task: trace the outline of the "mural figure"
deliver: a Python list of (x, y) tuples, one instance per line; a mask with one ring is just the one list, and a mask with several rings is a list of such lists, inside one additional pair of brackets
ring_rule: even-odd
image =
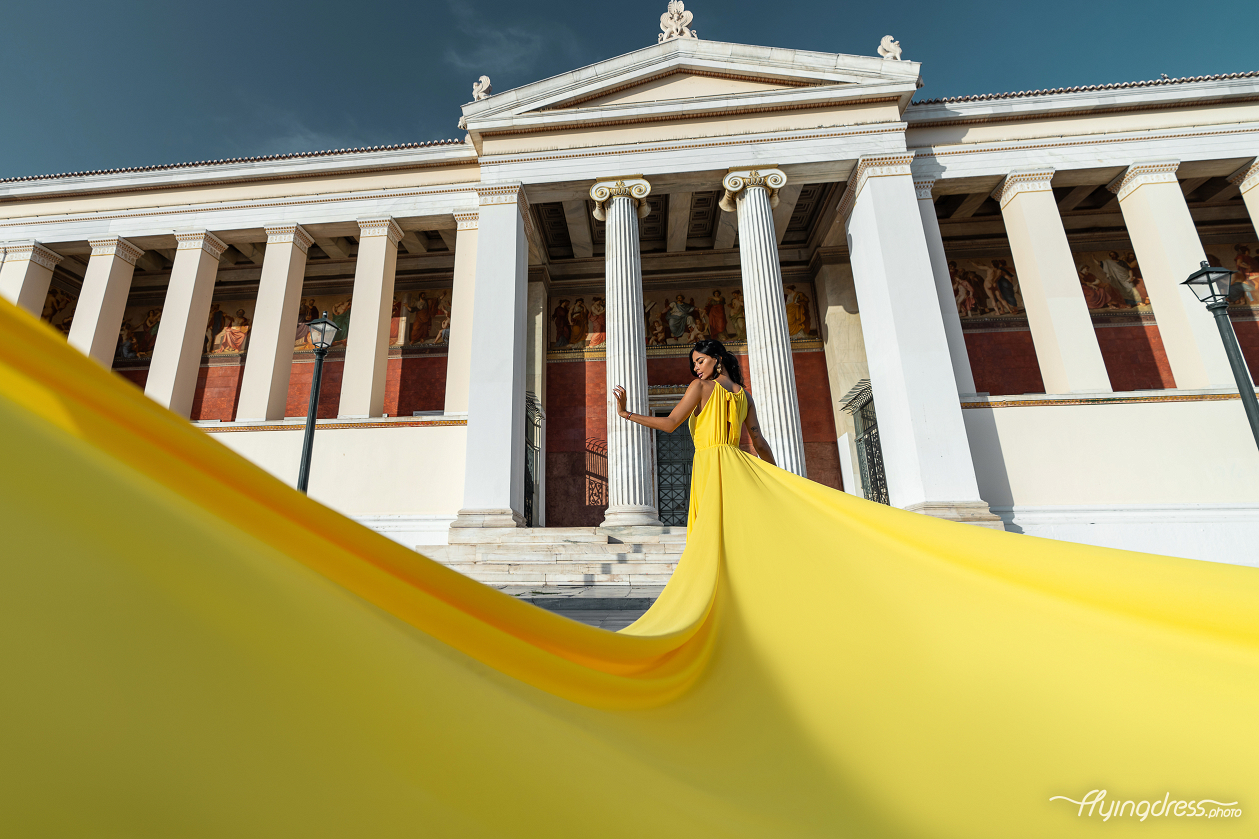
[(1098, 261), (1100, 266), (1108, 281), (1133, 308), (1142, 304), (1142, 298), (1133, 281), (1132, 269), (1127, 262), (1121, 260), (1117, 252), (1111, 250), (1106, 258)]
[(143, 322), (142, 328), (137, 336), (137, 344), (139, 352), (151, 354), (154, 349), (161, 319), (162, 308), (153, 308), (148, 311)]
[(809, 300), (808, 296), (797, 290), (795, 285), (788, 285), (785, 293), (786, 311), (789, 337), (807, 336), (809, 332)]
[(746, 340), (746, 323), (744, 301), (741, 289), (735, 289), (731, 295), (729, 314), (729, 334), (732, 339), (741, 340)]
[(985, 281), (985, 289), (994, 303), (998, 314), (1014, 314), (1022, 307), (1017, 290), (1014, 272), (1007, 267), (1005, 260), (998, 259), (992, 261), (992, 269)]
[(592, 348), (606, 344), (606, 308), (602, 297), (597, 296), (592, 298), (588, 323), (588, 345)]
[(1235, 255), (1234, 260), (1238, 274), (1234, 276), (1234, 281), (1240, 284), (1242, 290), (1236, 302), (1254, 305), (1259, 301), (1259, 256), (1252, 255), (1249, 247), (1243, 244), (1239, 244), (1234, 247)]
[(568, 312), (570, 303), (567, 299), (560, 300), (552, 314), (552, 319), (555, 329), (554, 347), (565, 347), (569, 345), (570, 327)]
[(211, 352), (217, 353), (244, 353), (250, 325), (244, 309), (237, 309), (235, 317), (225, 317), (225, 325), (218, 337), (218, 343)]
[(970, 282), (963, 277), (956, 261), (948, 261), (948, 267), (956, 304), (960, 317), (968, 317), (974, 313), (976, 305), (974, 289)]
[(335, 343), (344, 343), (348, 337), (350, 322), (350, 312), (352, 304), (352, 298), (347, 298), (336, 304), (329, 313), (329, 319), (338, 326), (338, 331)]
[(410, 310), (414, 314), (409, 341), (412, 344), (421, 344), (428, 340), (433, 319), (436, 315), (436, 301), (429, 301), (425, 291), (420, 291), (416, 301)]
[(693, 303), (687, 303), (684, 295), (678, 293), (674, 302), (669, 305), (667, 317), (671, 335), (675, 339), (681, 339), (688, 331), (688, 321), (697, 310)]
[(570, 330), (569, 343), (573, 345), (584, 345), (587, 335), (588, 312), (584, 302), (584, 298), (578, 297), (574, 302), (569, 314)]
[(1077, 267), (1087, 308), (1091, 310), (1110, 309), (1123, 309), (1130, 308), (1116, 290), (1107, 282), (1093, 273), (1087, 265)]
[(221, 303), (215, 302), (211, 304), (207, 326), (207, 333), (202, 352), (211, 353), (218, 344), (218, 337), (225, 326), (226, 313), (221, 310)]
[(450, 335), (450, 318), (444, 318), (441, 322), (439, 332), (432, 342), (434, 344), (448, 344)]
[(124, 319), (121, 325), (119, 339), (116, 351), (116, 357), (124, 359), (139, 359), (138, 346), (134, 326), (129, 319)]
[(726, 302), (720, 289), (714, 289), (706, 305), (705, 310), (711, 336), (717, 340), (726, 337), (727, 327), (726, 308)]
[(49, 323), (53, 323), (56, 316), (68, 307), (74, 300), (59, 289), (53, 288), (49, 292), (47, 297), (40, 317)]
[(1128, 265), (1131, 273), (1132, 281), (1138, 296), (1141, 305), (1149, 306), (1149, 300), (1148, 293), (1134, 252), (1129, 251), (1124, 258), (1124, 262)]

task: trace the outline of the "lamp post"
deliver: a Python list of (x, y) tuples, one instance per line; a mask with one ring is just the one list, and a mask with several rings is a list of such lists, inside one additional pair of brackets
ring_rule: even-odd
[(1228, 314), (1229, 302), (1238, 298), (1242, 292), (1240, 284), (1233, 283), (1232, 275), (1238, 272), (1220, 267), (1210, 266), (1206, 261), (1202, 261), (1200, 270), (1190, 275), (1184, 282), (1214, 315), (1235, 380), (1257, 445), (1259, 445), (1259, 402)]
[(326, 311), (321, 318), (309, 323), (310, 338), (315, 348), (315, 366), (313, 374), (297, 487), (303, 493), (307, 492), (311, 459), (321, 385), (322, 371), (324, 360), (335, 339), (339, 329), (337, 325), (328, 319)]

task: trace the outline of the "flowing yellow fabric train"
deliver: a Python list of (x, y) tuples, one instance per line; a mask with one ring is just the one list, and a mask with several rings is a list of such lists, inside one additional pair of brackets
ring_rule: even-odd
[[(579, 625), (478, 585), (331, 512), (256, 469), (75, 352), (34, 318), (0, 303), (0, 432), (6, 464), (0, 498), (4, 550), (0, 570), (0, 835), (28, 837), (491, 837), (515, 836), (790, 837), (1057, 837), (1096, 834), (1102, 817), (1070, 802), (1104, 787), (1117, 799), (1239, 801), (1242, 819), (1149, 816), (1140, 829), (1159, 835), (1253, 834), (1259, 711), (1259, 575), (1254, 569), (1105, 550), (981, 530), (866, 503), (766, 465), (729, 445), (716, 445), (697, 458), (699, 514), (677, 573), (654, 608), (619, 635)], [(1134, 806), (1104, 827), (1126, 832)]]

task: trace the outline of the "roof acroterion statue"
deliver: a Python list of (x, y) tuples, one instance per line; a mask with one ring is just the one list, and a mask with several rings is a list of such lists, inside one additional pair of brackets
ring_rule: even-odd
[(689, 27), (693, 19), (693, 13), (685, 10), (683, 0), (670, 0), (667, 13), (662, 14), (660, 25), (662, 32), (658, 37), (658, 43), (678, 38), (687, 38), (698, 39), (697, 33)]

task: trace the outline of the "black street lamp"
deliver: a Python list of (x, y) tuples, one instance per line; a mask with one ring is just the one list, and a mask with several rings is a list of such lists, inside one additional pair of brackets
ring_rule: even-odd
[(1228, 314), (1229, 302), (1239, 299), (1243, 292), (1241, 284), (1232, 282), (1232, 275), (1238, 272), (1220, 267), (1213, 267), (1203, 260), (1200, 270), (1192, 274), (1184, 282), (1214, 315), (1235, 380), (1257, 445), (1259, 445), (1259, 402)]
[(298, 479), (297, 488), (303, 493), (307, 492), (311, 459), (321, 385), (322, 371), (324, 360), (336, 337), (338, 326), (327, 318), (327, 312), (324, 312), (321, 318), (309, 323), (310, 338), (315, 348), (315, 362)]

